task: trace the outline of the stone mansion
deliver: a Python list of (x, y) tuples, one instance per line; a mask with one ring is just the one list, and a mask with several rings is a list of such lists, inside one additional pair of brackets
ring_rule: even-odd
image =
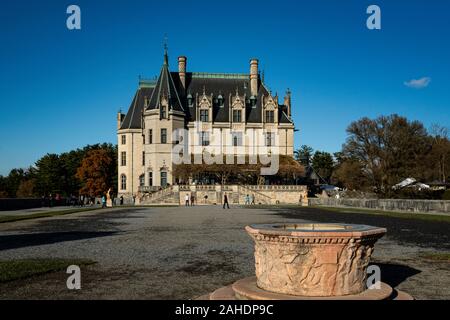
[[(202, 153), (205, 148), (214, 147), (217, 153), (226, 154), (231, 153), (248, 155), (260, 147), (269, 148), (269, 152), (276, 152), (285, 155), (293, 155), (294, 125), (291, 116), (291, 93), (287, 91), (283, 103), (279, 105), (279, 98), (269, 90), (259, 72), (257, 59), (250, 59), (249, 73), (242, 74), (232, 73), (203, 73), (187, 71), (187, 58), (183, 56), (178, 57), (178, 71), (169, 71), (167, 49), (164, 55), (164, 60), (159, 76), (156, 80), (139, 79), (139, 85), (126, 115), (119, 112), (117, 120), (118, 152), (118, 194), (127, 197), (135, 195), (141, 190), (164, 187), (178, 183), (172, 175), (173, 163), (173, 148), (182, 142), (188, 154)], [(181, 137), (178, 132), (184, 133)]]

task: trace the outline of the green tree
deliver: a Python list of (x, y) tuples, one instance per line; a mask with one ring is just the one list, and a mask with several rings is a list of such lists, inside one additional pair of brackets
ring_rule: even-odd
[(63, 166), (59, 155), (55, 154), (47, 154), (36, 162), (36, 184), (35, 188), (36, 192), (40, 195), (45, 195), (59, 193), (61, 194), (63, 192), (64, 180)]
[(334, 165), (333, 156), (329, 153), (328, 152), (316, 151), (313, 157), (311, 162), (314, 169), (322, 178), (329, 182), (332, 174)]
[(312, 147), (306, 145), (302, 145), (300, 148), (295, 151), (294, 150), (294, 154), (295, 160), (296, 160), (302, 164), (304, 166), (310, 166), (311, 164), (312, 159), (314, 150), (313, 149)]

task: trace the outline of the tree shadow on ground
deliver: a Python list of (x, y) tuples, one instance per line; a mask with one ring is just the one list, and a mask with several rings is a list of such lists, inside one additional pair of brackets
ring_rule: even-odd
[(75, 231), (70, 232), (65, 232), (43, 233), (34, 233), (11, 235), (0, 235), (0, 251), (5, 250), (27, 247), (58, 243), (60, 242), (71, 241), (94, 238), (109, 236), (116, 234), (118, 232), (93, 232)]
[(377, 263), (375, 262), (370, 264), (380, 267), (381, 273), (381, 281), (389, 285), (394, 288), (396, 287), (409, 278), (413, 276), (422, 272), (422, 271), (404, 265), (384, 263)]

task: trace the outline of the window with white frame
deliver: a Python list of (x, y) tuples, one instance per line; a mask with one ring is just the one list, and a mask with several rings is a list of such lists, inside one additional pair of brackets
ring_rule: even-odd
[(242, 146), (243, 144), (243, 137), (242, 132), (233, 132), (232, 135), (232, 142), (233, 146)]
[(203, 122), (208, 122), (209, 120), (209, 110), (202, 109), (201, 111), (200, 109), (200, 121)]
[(127, 179), (125, 174), (122, 174), (121, 177), (121, 190), (126, 190), (127, 186)]
[(274, 146), (275, 146), (275, 134), (272, 132), (266, 132), (265, 137), (265, 146), (269, 147)]
[(209, 138), (209, 132), (200, 132), (199, 135), (200, 135), (199, 139), (200, 137), (200, 142), (201, 146), (209, 146), (210, 143)]

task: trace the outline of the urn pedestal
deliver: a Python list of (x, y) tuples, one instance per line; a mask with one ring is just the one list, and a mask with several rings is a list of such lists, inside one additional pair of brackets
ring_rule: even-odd
[(388, 285), (380, 282), (377, 288), (367, 288), (367, 269), (376, 241), (386, 233), (386, 229), (364, 225), (338, 224), (304, 223), (306, 224), (276, 224), (252, 225), (245, 228), (247, 232), (255, 242), (255, 272), (256, 276), (240, 280), (229, 286), (219, 289), (214, 292), (198, 299), (227, 300), (240, 300), (249, 299), (258, 300), (353, 299), (375, 300), (390, 299), (413, 299), (408, 294), (394, 290)]

